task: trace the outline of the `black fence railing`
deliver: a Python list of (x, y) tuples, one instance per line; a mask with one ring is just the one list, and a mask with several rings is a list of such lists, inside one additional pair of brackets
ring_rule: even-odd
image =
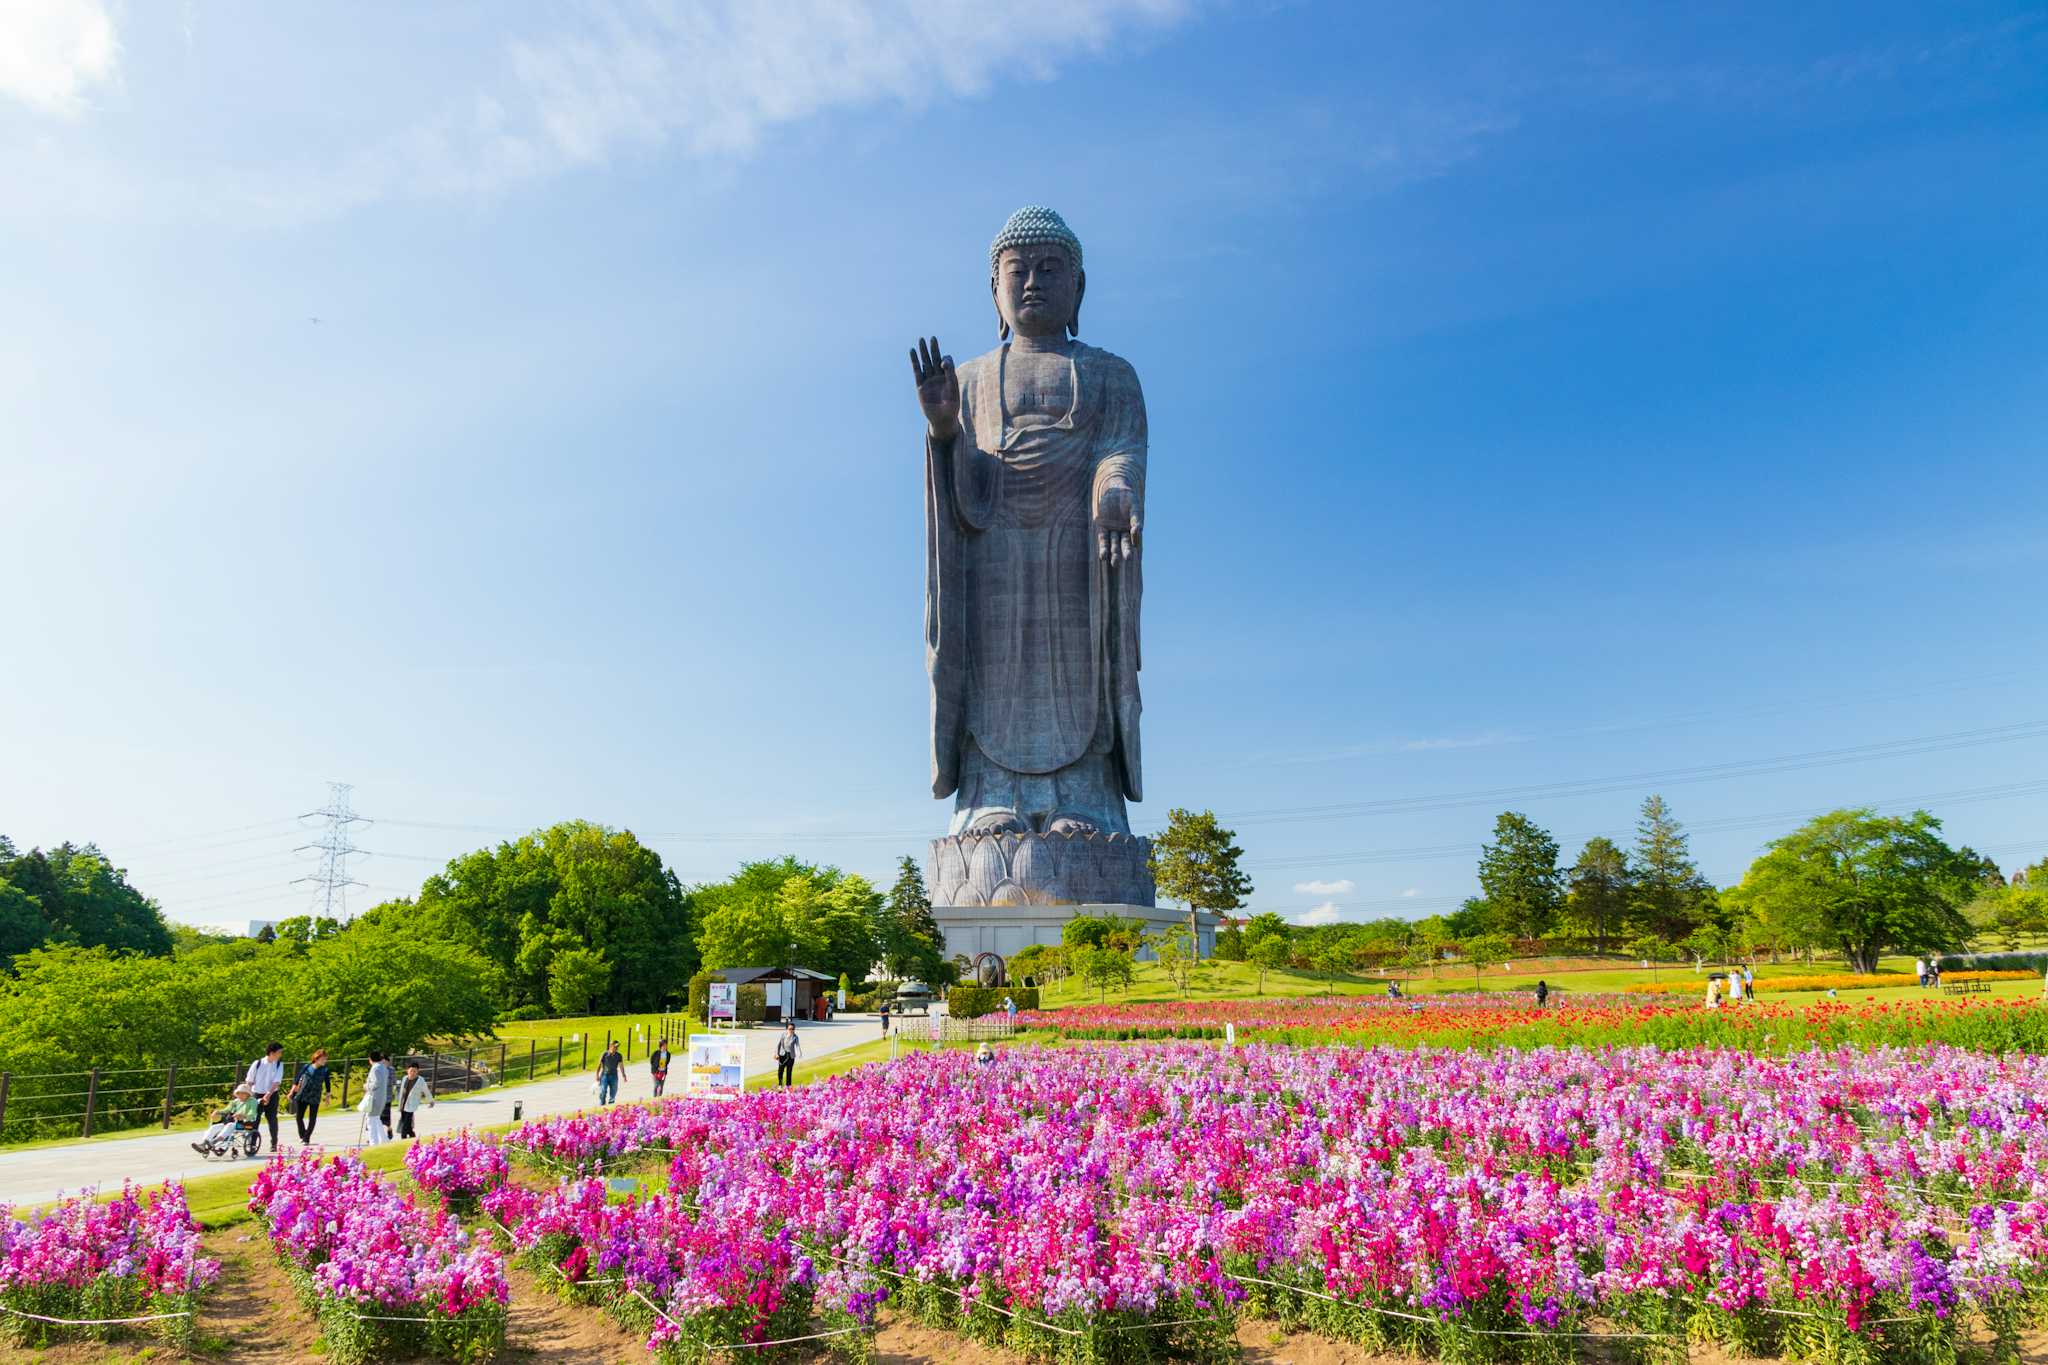
[[(249, 1068), (246, 1061), (44, 1072), (0, 1071), (0, 1145), (150, 1127), (166, 1128), (209, 1120), (229, 1099)], [(642, 1060), (659, 1037), (678, 1047), (687, 1021), (682, 1015), (657, 1015), (629, 1023), (621, 1034), (601, 1036), (587, 1032), (493, 1042), (471, 1047), (396, 1054), (392, 1063), (400, 1073), (409, 1062), (418, 1062), (437, 1095), (466, 1093), (501, 1085), (518, 1084), (592, 1069), (614, 1037), (628, 1061)], [(331, 1090), (323, 1102), (324, 1109), (352, 1106), (360, 1097), (369, 1066), (367, 1057), (329, 1058)], [(299, 1060), (285, 1058), (283, 1087), (288, 1091), (298, 1070)]]

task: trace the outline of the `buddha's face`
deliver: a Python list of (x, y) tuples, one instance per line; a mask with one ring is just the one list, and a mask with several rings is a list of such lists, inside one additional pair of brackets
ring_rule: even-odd
[(998, 308), (1011, 330), (1022, 337), (1055, 338), (1062, 336), (1076, 317), (1085, 278), (1075, 267), (1067, 251), (1056, 244), (1037, 244), (1005, 249), (998, 258), (993, 287)]

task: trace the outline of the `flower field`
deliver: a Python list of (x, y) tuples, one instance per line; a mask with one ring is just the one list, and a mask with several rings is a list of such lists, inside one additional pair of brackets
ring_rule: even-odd
[(340, 1365), (351, 1365), (427, 1352), (463, 1362), (487, 1359), (503, 1339), (508, 1290), (501, 1255), (476, 1243), (457, 1221), (445, 1213), (424, 1209), (388, 1182), (365, 1170), (357, 1157), (304, 1155), (290, 1160), (276, 1155), (250, 1186), (250, 1207), (260, 1216), (290, 1280), (319, 1322), (328, 1358)]
[(1692, 998), (1698, 988), (1690, 984), (1683, 998), (1631, 995), (1563, 996), (1540, 1009), (1528, 993), (1451, 994), (1392, 1000), (1383, 996), (1157, 1003), (1074, 1007), (1020, 1014), (1020, 1024), (1071, 1040), (1221, 1039), (1230, 1023), (1239, 1039), (1313, 1045), (1334, 1042), (1400, 1046), (1491, 1047), (1598, 1046), (1725, 1047), (1782, 1052), (1843, 1045), (1870, 1047), (1933, 1043), (1993, 1052), (2048, 1052), (2048, 1010), (2026, 1001), (1994, 1000), (1981, 1003), (1924, 997), (1892, 1003), (1794, 1005), (1776, 1002), (1707, 1010)]
[[(801, 1089), (756, 1093), (728, 1105), (680, 1103), (529, 1124), (507, 1141), (558, 1178), (549, 1189), (502, 1182), (482, 1202), (513, 1250), (570, 1292), (643, 1331), (662, 1365), (743, 1349), (751, 1359), (868, 1355), (878, 1314), (889, 1310), (1060, 1363), (1232, 1358), (1240, 1317), (1275, 1319), (1344, 1340), (1460, 1361), (1565, 1359), (1597, 1342), (1601, 1357), (1683, 1360), (1687, 1341), (1843, 1363), (1950, 1361), (1969, 1337), (2009, 1360), (2048, 1296), (2048, 1061), (1945, 1049), (1813, 1051), (1792, 1056), (1650, 1047), (1483, 1052), (1418, 1048), (1217, 1047), (1185, 1043), (1013, 1050), (986, 1069), (959, 1053), (918, 1054)], [(564, 1170), (599, 1154), (667, 1163), (667, 1189), (620, 1198), (595, 1176)]]
[[(1778, 992), (1806, 992), (1909, 988), (1920, 988), (1920, 983), (1913, 975), (1902, 973), (1857, 974), (1845, 972), (1759, 978), (1760, 989)], [(1967, 970), (1944, 973), (1943, 984), (1957, 984), (1975, 982), (2040, 981), (2041, 975), (2028, 970)], [(1622, 989), (1629, 994), (1698, 996), (1704, 988), (1698, 980), (1630, 984)]]
[[(157, 1188), (146, 1200), (131, 1186), (106, 1204), (83, 1199), (63, 1199), (54, 1209), (19, 1220), (0, 1207), (0, 1317), (17, 1344), (43, 1345), (75, 1332), (106, 1341), (132, 1331), (149, 1331), (179, 1346), (191, 1343), (196, 1307), (220, 1275), (219, 1262), (200, 1256), (200, 1230), (188, 1211), (182, 1187), (174, 1183)], [(88, 1323), (83, 1327), (65, 1327), (53, 1320)]]

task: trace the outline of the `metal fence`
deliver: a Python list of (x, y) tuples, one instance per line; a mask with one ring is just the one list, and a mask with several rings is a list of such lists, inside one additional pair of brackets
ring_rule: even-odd
[[(248, 1061), (51, 1072), (0, 1071), (0, 1144), (101, 1133), (152, 1126), (168, 1129), (183, 1121), (205, 1121), (231, 1098), (233, 1089), (247, 1073)], [(436, 1094), (464, 1093), (591, 1069), (614, 1037), (577, 1036), (533, 1037), (457, 1049), (395, 1054), (391, 1060), (397, 1070), (417, 1061)], [(629, 1062), (643, 1058), (656, 1039), (666, 1037), (675, 1046), (686, 1032), (686, 1015), (652, 1015), (615, 1038)], [(370, 1065), (366, 1057), (329, 1058), (331, 1090), (322, 1107), (348, 1107), (358, 1099)], [(284, 1062), (284, 1089), (288, 1092), (301, 1062), (288, 1056)]]

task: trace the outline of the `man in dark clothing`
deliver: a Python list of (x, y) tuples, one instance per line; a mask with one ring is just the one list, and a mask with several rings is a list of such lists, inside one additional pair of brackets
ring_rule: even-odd
[(599, 1102), (604, 1105), (614, 1102), (617, 1098), (624, 1059), (616, 1041), (608, 1041), (607, 1048), (599, 1060), (597, 1081)]
[(787, 1023), (785, 1032), (777, 1041), (775, 1052), (777, 1063), (777, 1085), (782, 1086), (793, 1085), (793, 1071), (801, 1049), (794, 1019)]
[(657, 1044), (656, 1050), (650, 1054), (650, 1068), (652, 1080), (652, 1094), (658, 1098), (664, 1094), (665, 1079), (671, 1060), (671, 1052), (664, 1037)]
[(1549, 991), (1546, 981), (1540, 979), (1535, 988), (1535, 994), (1536, 1002), (1539, 1008), (1546, 1005)]

